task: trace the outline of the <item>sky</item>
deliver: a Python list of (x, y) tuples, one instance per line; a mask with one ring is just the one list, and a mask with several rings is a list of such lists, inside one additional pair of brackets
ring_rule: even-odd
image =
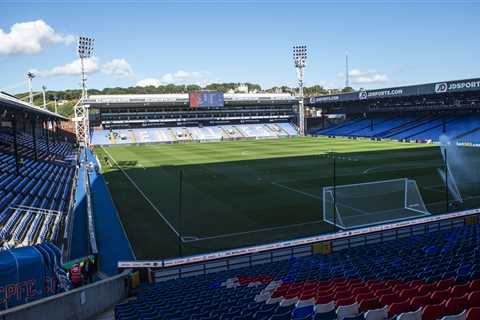
[(474, 1), (280, 1), (258, 0), (214, 1), (147, 1), (0, 1), (0, 90), (15, 93), (27, 91), (26, 72), (33, 71), (37, 76), (33, 81), (34, 91), (43, 85), (52, 90), (80, 88), (79, 63), (76, 53), (76, 38), (81, 35), (95, 38), (95, 55), (86, 64), (88, 74), (88, 87), (100, 89), (105, 87), (194, 83), (202, 85), (214, 82), (246, 82), (257, 83), (266, 88), (283, 85), (295, 86), (296, 74), (292, 59), (292, 45), (307, 45), (308, 55), (305, 73), (305, 86), (319, 84), (329, 88), (342, 88), (345, 83), (345, 53), (349, 55), (351, 85), (355, 88), (376, 88), (480, 77), (480, 28), (477, 21), (480, 16), (480, 2)]

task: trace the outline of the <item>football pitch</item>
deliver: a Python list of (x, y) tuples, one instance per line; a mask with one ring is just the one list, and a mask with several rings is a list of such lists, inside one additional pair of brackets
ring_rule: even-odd
[[(229, 141), (204, 143), (128, 145), (124, 146), (96, 147), (95, 152), (100, 160), (103, 172), (128, 237), (138, 259), (157, 259), (178, 256), (180, 249), (183, 255), (188, 255), (250, 245), (266, 243), (335, 231), (334, 226), (323, 221), (323, 187), (380, 181), (392, 179), (407, 178), (416, 182), (429, 213), (437, 214), (446, 212), (446, 187), (438, 171), (445, 166), (439, 146), (383, 141), (359, 140), (319, 137), (299, 137), (286, 139)], [(466, 198), (462, 207), (472, 207), (478, 204), (476, 194)], [(372, 205), (380, 205), (390, 199), (377, 196), (371, 199)]]

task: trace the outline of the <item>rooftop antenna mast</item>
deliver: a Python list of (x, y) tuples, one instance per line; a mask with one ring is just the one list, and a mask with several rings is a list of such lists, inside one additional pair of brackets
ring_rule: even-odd
[(86, 83), (87, 81), (85, 66), (85, 59), (89, 59), (93, 56), (94, 42), (93, 38), (86, 37), (80, 36), (78, 42), (78, 54), (80, 59), (81, 65), (81, 78), (82, 94), (80, 102), (76, 106), (74, 110), (75, 112), (75, 123), (76, 135), (78, 143), (81, 145), (89, 146), (89, 107), (86, 103), (88, 95)]
[(345, 61), (345, 69), (346, 67), (345, 74), (346, 74), (345, 87), (346, 88), (350, 87), (349, 78), (349, 62), (348, 51), (346, 52)]
[(305, 135), (305, 121), (304, 98), (303, 88), (304, 84), (303, 82), (304, 78), (304, 68), (306, 67), (307, 49), (306, 45), (293, 46), (293, 55), (294, 65), (297, 71), (298, 88), (299, 88), (298, 92), (299, 104), (299, 125), (300, 135), (303, 136)]

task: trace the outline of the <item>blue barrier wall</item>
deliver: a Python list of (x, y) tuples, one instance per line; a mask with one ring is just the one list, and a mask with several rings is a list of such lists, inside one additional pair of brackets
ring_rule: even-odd
[[(117, 262), (120, 260), (128, 261), (135, 260), (135, 257), (112, 199), (104, 179), (102, 175), (97, 173), (95, 170), (90, 170), (90, 186), (92, 197), (92, 203), (97, 243), (99, 254), (99, 259), (100, 263), (99, 270), (108, 275), (112, 275), (117, 273)], [(97, 161), (93, 153), (87, 150), (87, 161), (98, 165)]]
[(87, 215), (85, 181), (86, 175), (85, 177), (86, 169), (84, 161), (84, 152), (81, 152), (80, 159), (81, 162), (79, 170), (79, 174), (76, 186), (75, 199), (75, 203), (73, 211), (73, 223), (69, 261), (72, 260), (89, 255), (87, 220)]

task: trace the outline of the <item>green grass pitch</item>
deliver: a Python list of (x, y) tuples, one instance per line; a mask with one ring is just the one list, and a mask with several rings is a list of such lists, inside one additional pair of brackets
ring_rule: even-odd
[[(410, 178), (416, 181), (429, 211), (434, 214), (445, 212), (445, 187), (438, 173), (438, 168), (443, 168), (443, 161), (438, 146), (381, 141), (301, 137), (284, 139), (230, 141), (206, 143), (128, 145), (124, 146), (98, 147), (94, 150), (101, 162), (104, 175), (126, 231), (138, 259), (159, 259), (179, 255), (179, 241), (175, 231), (182, 236), (182, 253), (186, 255), (289, 239), (333, 231), (332, 225), (323, 222), (322, 187), (333, 185), (333, 160), (329, 152), (336, 152), (336, 184), (340, 185), (400, 178)], [(179, 211), (179, 180), (180, 170), (183, 175), (181, 206)], [(104, 158), (109, 158), (110, 166), (105, 162)]]

